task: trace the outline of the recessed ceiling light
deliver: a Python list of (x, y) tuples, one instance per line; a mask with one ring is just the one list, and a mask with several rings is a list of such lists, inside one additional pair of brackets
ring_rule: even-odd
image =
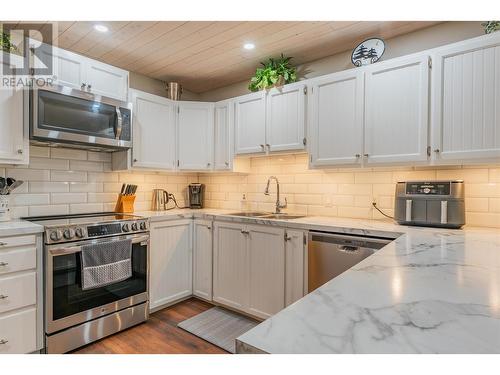
[(94, 28), (96, 31), (103, 32), (103, 33), (108, 31), (108, 27), (104, 25), (100, 24), (96, 24), (95, 26), (94, 24)]
[(243, 48), (247, 50), (251, 50), (255, 48), (255, 44), (250, 42), (249, 43), (245, 43), (243, 46)]

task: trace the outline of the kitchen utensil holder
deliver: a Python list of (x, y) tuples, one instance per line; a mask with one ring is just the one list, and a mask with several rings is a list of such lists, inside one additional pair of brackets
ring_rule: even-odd
[(119, 194), (117, 202), (115, 208), (115, 212), (124, 213), (133, 213), (134, 211), (134, 203), (136, 196), (134, 195), (125, 195)]
[(11, 217), (10, 216), (10, 197), (6, 195), (0, 195), (0, 222), (7, 221), (9, 221)]

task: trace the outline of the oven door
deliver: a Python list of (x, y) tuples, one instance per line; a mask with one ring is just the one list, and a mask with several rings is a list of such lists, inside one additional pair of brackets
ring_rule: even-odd
[[(149, 234), (142, 234), (120, 236), (110, 239), (89, 240), (70, 244), (48, 245), (45, 252), (45, 332), (50, 334), (64, 329), (144, 302), (148, 300), (149, 248)], [(110, 285), (83, 291), (81, 285), (81, 246), (88, 244), (109, 241), (114, 241), (127, 238), (132, 239), (132, 268), (133, 274), (131, 278)]]
[(32, 89), (30, 99), (30, 137), (35, 140), (56, 143), (66, 143), (90, 145), (118, 149), (131, 147), (131, 104), (61, 86), (55, 86), (51, 88)]

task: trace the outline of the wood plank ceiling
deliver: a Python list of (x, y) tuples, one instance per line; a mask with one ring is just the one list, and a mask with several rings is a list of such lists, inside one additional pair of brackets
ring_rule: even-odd
[[(165, 81), (172, 80), (180, 82), (187, 89), (197, 94), (249, 79), (261, 60), (283, 53), (294, 57), (293, 62), (298, 65), (350, 49), (365, 38), (375, 36), (387, 39), (433, 25), (439, 22), (391, 21), (368, 21), (296, 22), (292, 21), (282, 22), (232, 22), (209, 21), (199, 22), (170, 21), (152, 22), (58, 22), (58, 36), (56, 42), (58, 46), (134, 72)], [(101, 34), (92, 27), (97, 23), (106, 25), (110, 31)], [(252, 42), (257, 47), (253, 50), (247, 51), (242, 47), (245, 42)]]

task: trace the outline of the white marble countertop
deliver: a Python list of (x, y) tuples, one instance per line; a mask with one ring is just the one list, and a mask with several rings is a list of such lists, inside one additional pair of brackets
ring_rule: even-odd
[(281, 226), (292, 228), (362, 234), (399, 236), (397, 239), (341, 275), (301, 299), (238, 338), (240, 352), (295, 353), (500, 353), (500, 231), (495, 229), (469, 228), (454, 230), (400, 226), (390, 221), (360, 220), (329, 217), (308, 217), (285, 221), (256, 218), (238, 218), (226, 215), (232, 211), (204, 209), (200, 210), (174, 210), (167, 212), (141, 213), (153, 220), (165, 220), (165, 215), (173, 217), (200, 217)]
[(34, 234), (43, 232), (43, 226), (28, 221), (22, 220), (12, 220), (4, 222), (0, 222), (0, 237), (21, 235), (26, 234)]

